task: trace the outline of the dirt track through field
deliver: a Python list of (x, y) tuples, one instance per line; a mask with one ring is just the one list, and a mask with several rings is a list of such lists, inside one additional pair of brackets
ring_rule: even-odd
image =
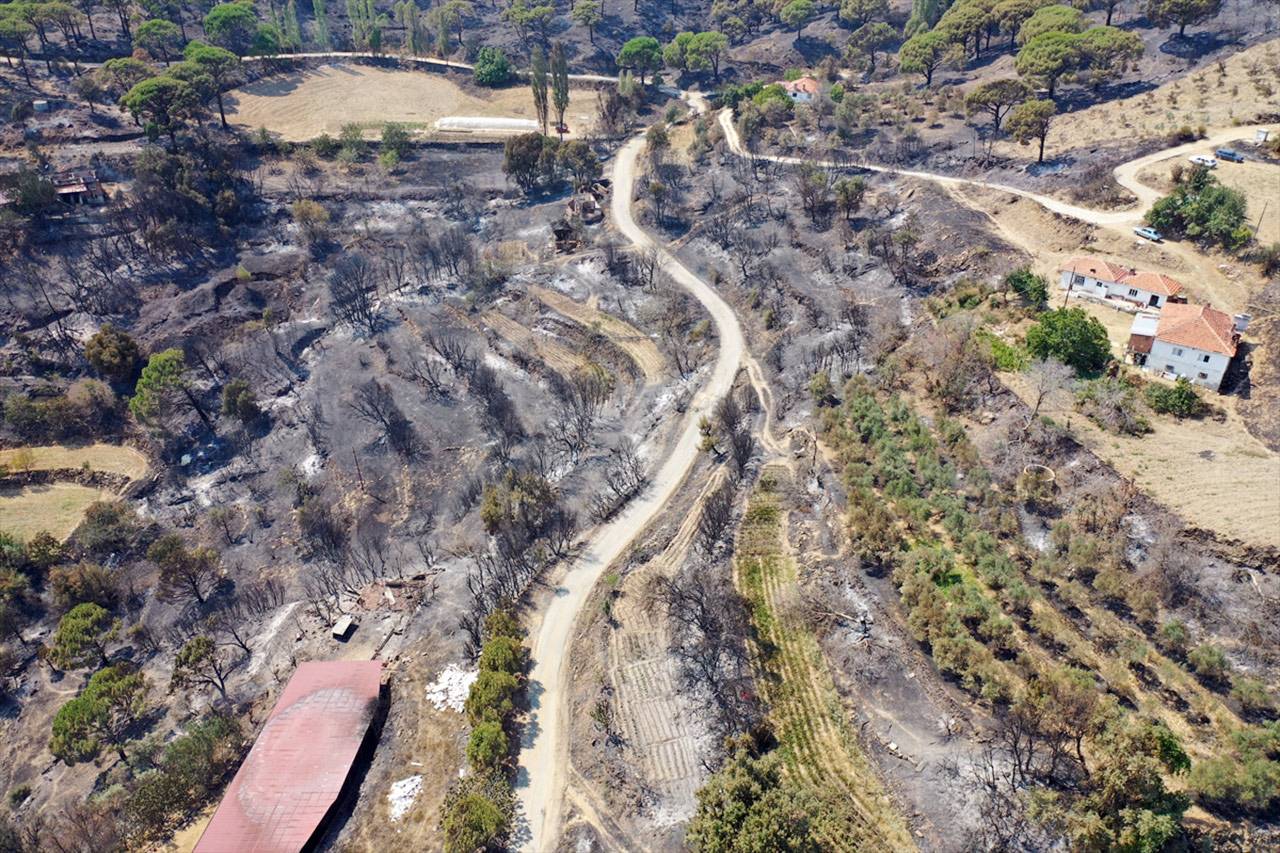
[(597, 329), (628, 355), (642, 372), (648, 382), (659, 381), (666, 373), (666, 360), (650, 338), (623, 320), (599, 310), (593, 299), (585, 303), (577, 302), (563, 294), (543, 287), (531, 286), (529, 292), (551, 309), (584, 327)]
[(621, 148), (614, 161), (611, 215), (614, 226), (629, 240), (640, 248), (655, 247), (662, 270), (703, 305), (716, 326), (720, 348), (711, 374), (688, 408), (677, 438), (651, 479), (648, 488), (611, 521), (597, 528), (587, 540), (580, 555), (563, 574), (531, 638), (533, 666), (530, 675), (531, 691), (537, 698), (528, 729), (534, 734), (520, 751), (517, 793), (527, 826), (517, 846), (538, 853), (555, 849), (560, 826), (569, 761), (567, 737), (568, 663), (577, 618), (597, 580), (671, 500), (699, 455), (699, 423), (730, 390), (746, 352), (742, 329), (732, 308), (703, 280), (692, 273), (636, 223), (632, 212), (637, 164), (645, 139), (639, 134)]

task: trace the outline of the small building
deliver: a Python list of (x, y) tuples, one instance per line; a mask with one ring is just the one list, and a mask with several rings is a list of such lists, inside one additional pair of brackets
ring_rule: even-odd
[(1084, 256), (1071, 259), (1060, 268), (1060, 287), (1072, 292), (1098, 299), (1123, 301), (1136, 306), (1162, 308), (1166, 302), (1179, 300), (1183, 285), (1175, 279), (1159, 273), (1139, 270), (1094, 257)]
[(377, 741), (380, 720), (385, 716), (386, 691), (382, 688), (382, 663), (378, 661), (302, 662), (284, 690), (195, 847), (195, 853), (292, 853), (315, 848), (330, 819), (353, 794), (358, 775), (352, 769), (368, 758)]
[(792, 81), (778, 81), (793, 103), (810, 103), (817, 98), (820, 92), (820, 85), (816, 78), (809, 76), (804, 76)]
[(94, 169), (80, 169), (56, 173), (51, 178), (58, 200), (72, 205), (93, 204), (103, 204), (106, 200), (106, 195)]
[(353, 631), (357, 624), (354, 618), (349, 614), (345, 614), (334, 623), (331, 630), (332, 636), (336, 639), (343, 641), (347, 640)]
[(1232, 316), (1206, 305), (1193, 305), (1182, 303), (1169, 303), (1156, 315), (1144, 312), (1137, 315), (1131, 327), (1128, 351), (1133, 363), (1147, 370), (1171, 378), (1183, 377), (1200, 386), (1218, 390), (1231, 360), (1235, 357), (1241, 335), (1248, 323), (1247, 315)]

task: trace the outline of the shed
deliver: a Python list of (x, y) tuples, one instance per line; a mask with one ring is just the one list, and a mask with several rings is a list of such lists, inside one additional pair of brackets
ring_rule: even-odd
[(334, 623), (332, 627), (332, 634), (334, 638), (341, 640), (346, 640), (357, 626), (357, 623), (351, 615), (345, 614)]

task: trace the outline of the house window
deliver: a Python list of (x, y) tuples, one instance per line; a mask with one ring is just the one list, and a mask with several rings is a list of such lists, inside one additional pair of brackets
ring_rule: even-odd
[(1175, 372), (1174, 366), (1170, 364), (1166, 364), (1164, 369), (1166, 373), (1167, 372), (1171, 373)]
[(1172, 354), (1176, 357), (1181, 357), (1184, 353), (1184, 349), (1176, 347), (1172, 349)]
[(1084, 276), (1078, 274), (1074, 274), (1072, 278), (1072, 283), (1076, 285), (1084, 284), (1085, 280)]
[(1128, 292), (1129, 296), (1133, 297), (1138, 295), (1138, 290), (1133, 288), (1130, 288)]
[(1197, 377), (1201, 380), (1206, 380), (1208, 379), (1208, 375), (1204, 372), (1200, 372)]
[(1211, 356), (1206, 354), (1201, 356), (1200, 360), (1204, 363), (1209, 363)]

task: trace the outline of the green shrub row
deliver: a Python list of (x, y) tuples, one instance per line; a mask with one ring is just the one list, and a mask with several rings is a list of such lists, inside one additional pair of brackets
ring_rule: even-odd
[(509, 836), (514, 816), (514, 798), (510, 782), (512, 747), (511, 721), (518, 707), (525, 682), (528, 653), (522, 642), (522, 633), (514, 616), (508, 610), (496, 610), (485, 622), (485, 640), (479, 656), (479, 674), (472, 686), (465, 704), (465, 711), (472, 727), (466, 750), (470, 774), (453, 786), (446, 798), (441, 820), (446, 852), (467, 853), (483, 849), (503, 849)]

